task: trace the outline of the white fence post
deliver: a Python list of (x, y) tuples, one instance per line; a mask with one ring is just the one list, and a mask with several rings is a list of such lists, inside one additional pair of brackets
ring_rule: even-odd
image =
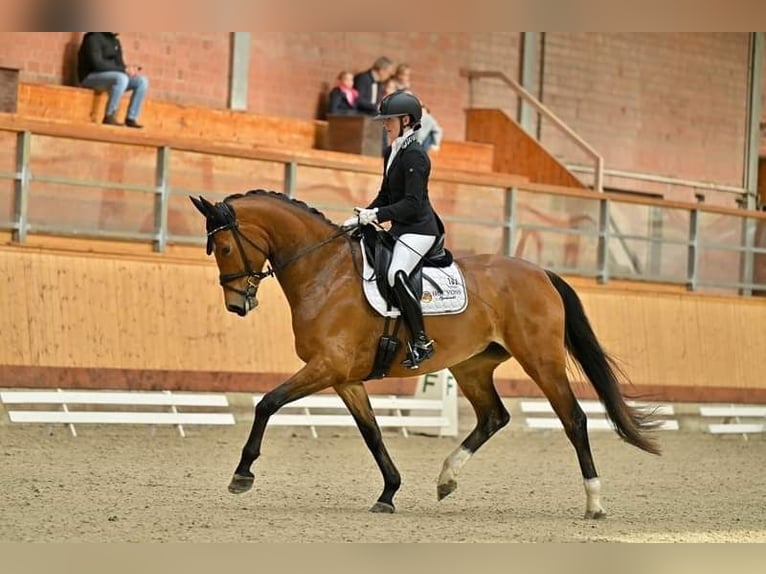
[(449, 420), (449, 425), (444, 427), (419, 429), (422, 434), (437, 436), (449, 436), (454, 437), (458, 435), (457, 385), (454, 378), (447, 368), (439, 371), (418, 377), (414, 397), (421, 399), (433, 399), (442, 401), (443, 405), (442, 416)]

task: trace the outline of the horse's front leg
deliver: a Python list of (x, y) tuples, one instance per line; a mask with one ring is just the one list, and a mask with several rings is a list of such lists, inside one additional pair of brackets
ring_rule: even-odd
[(393, 513), (395, 509), (393, 502), (393, 498), (401, 483), (400, 475), (388, 453), (382, 439), (381, 432), (374, 415), (367, 392), (362, 383), (348, 383), (334, 387), (336, 392), (340, 395), (354, 419), (383, 476), (384, 482), (384, 489), (377, 501), (370, 509), (371, 512), (386, 513)]
[(228, 488), (231, 493), (239, 494), (250, 490), (254, 482), (254, 475), (250, 469), (252, 464), (260, 455), (261, 445), (266, 426), (270, 417), (286, 404), (334, 385), (339, 381), (316, 365), (308, 364), (287, 381), (264, 395), (255, 408), (255, 414), (253, 424), (247, 441), (243, 449), (240, 461)]

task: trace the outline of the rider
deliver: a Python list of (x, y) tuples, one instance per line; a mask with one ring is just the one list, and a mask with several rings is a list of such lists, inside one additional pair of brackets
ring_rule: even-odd
[(396, 239), (387, 279), (398, 300), (400, 310), (412, 336), (409, 346), (409, 355), (402, 364), (413, 369), (434, 354), (433, 342), (425, 333), (421, 306), (410, 284), (409, 275), (417, 266), (444, 230), (443, 224), (431, 205), (428, 195), (428, 180), (430, 172), (430, 159), (418, 142), (415, 133), (420, 127), (422, 109), (420, 101), (413, 94), (403, 91), (397, 91), (387, 96), (381, 101), (378, 114), (374, 119), (382, 120), (391, 144), (384, 153), (384, 175), (378, 195), (367, 208), (355, 208), (357, 215), (345, 221), (344, 226), (366, 225), (375, 222), (392, 221), (390, 232)]

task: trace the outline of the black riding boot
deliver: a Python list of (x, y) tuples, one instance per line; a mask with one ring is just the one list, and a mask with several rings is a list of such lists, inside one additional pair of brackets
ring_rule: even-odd
[(409, 355), (401, 364), (416, 370), (421, 362), (431, 357), (434, 351), (433, 346), (433, 341), (428, 338), (425, 333), (421, 306), (415, 295), (410, 288), (408, 279), (403, 271), (399, 271), (395, 277), (394, 291), (399, 302), (399, 307), (404, 319), (408, 326), (412, 335), (412, 340), (409, 344)]

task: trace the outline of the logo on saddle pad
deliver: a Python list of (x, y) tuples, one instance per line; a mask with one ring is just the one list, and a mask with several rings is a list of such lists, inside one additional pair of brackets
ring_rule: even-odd
[[(453, 262), (450, 266), (441, 268), (432, 268), (428, 267), (423, 269), (423, 289), (421, 299), (421, 306), (424, 315), (434, 315), (457, 314), (465, 310), (467, 306), (467, 293), (463, 276), (457, 264)], [(362, 249), (364, 268), (363, 277), (363, 289), (367, 300), (374, 310), (383, 316), (396, 317), (400, 315), (399, 309), (393, 308), (387, 312), (388, 305), (379, 291), (375, 277), (375, 273), (368, 259), (364, 249)]]

